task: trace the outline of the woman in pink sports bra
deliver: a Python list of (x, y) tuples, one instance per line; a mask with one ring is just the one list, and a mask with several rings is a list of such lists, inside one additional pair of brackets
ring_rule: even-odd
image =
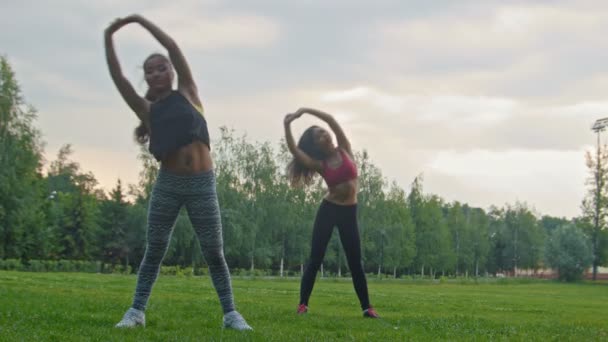
[[(331, 115), (318, 110), (307, 108), (301, 108), (294, 113), (286, 115), (284, 122), (286, 141), (293, 158), (288, 167), (288, 173), (292, 186), (309, 185), (317, 173), (322, 176), (328, 186), (328, 191), (317, 212), (313, 229), (310, 258), (307, 264), (301, 281), (300, 300), (297, 313), (304, 314), (308, 312), (308, 302), (313, 289), (316, 276), (324, 257), (327, 246), (335, 226), (337, 226), (341, 240), (352, 276), (353, 284), (363, 311), (363, 317), (378, 318), (377, 314), (370, 304), (366, 279), (361, 260), (361, 250), (357, 219), (357, 171), (350, 145), (341, 127)], [(336, 137), (338, 146), (334, 145), (331, 135), (323, 128), (314, 125), (305, 130), (296, 145), (291, 130), (291, 122), (305, 113), (309, 113), (327, 123)]]

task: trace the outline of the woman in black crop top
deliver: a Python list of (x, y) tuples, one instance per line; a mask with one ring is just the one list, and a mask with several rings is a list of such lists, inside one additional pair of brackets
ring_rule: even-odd
[[(143, 144), (150, 142), (150, 151), (160, 161), (161, 165), (149, 202), (147, 241), (146, 251), (139, 269), (133, 304), (116, 326), (121, 328), (145, 325), (145, 309), (162, 261), (167, 249), (175, 221), (181, 207), (185, 206), (198, 238), (224, 313), (223, 326), (239, 330), (252, 330), (235, 308), (229, 271), (223, 253), (222, 228), (212, 161), (210, 154), (207, 124), (203, 116), (201, 101), (187, 61), (175, 41), (154, 24), (139, 15), (132, 15), (114, 21), (105, 31), (105, 41), (106, 57), (111, 76), (122, 97), (142, 122), (135, 132), (137, 140)], [(161, 54), (152, 54), (144, 62), (145, 79), (149, 88), (145, 96), (141, 97), (122, 73), (113, 45), (112, 35), (122, 27), (131, 23), (138, 23), (150, 33), (168, 52), (168, 58)], [(172, 88), (174, 70), (177, 75), (177, 91)]]

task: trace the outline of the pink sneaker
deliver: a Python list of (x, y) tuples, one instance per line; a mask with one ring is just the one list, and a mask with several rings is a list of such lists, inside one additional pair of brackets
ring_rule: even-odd
[(306, 314), (308, 310), (308, 306), (304, 304), (300, 304), (298, 307), (297, 312), (298, 315)]
[(363, 311), (363, 317), (370, 318), (380, 318), (378, 314), (376, 312), (373, 307), (370, 306), (369, 308)]

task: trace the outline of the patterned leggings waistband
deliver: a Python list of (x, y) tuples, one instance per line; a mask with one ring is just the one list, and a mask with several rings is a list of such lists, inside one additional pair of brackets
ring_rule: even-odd
[(179, 175), (161, 168), (159, 171), (157, 179), (154, 187), (162, 190), (180, 194), (191, 194), (211, 191), (215, 193), (215, 173), (213, 169), (195, 174), (187, 175)]

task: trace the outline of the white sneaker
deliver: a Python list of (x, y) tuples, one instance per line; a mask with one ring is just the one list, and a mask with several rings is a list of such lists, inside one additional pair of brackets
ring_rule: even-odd
[(143, 311), (132, 308), (130, 308), (124, 315), (121, 321), (114, 326), (117, 328), (132, 328), (140, 325), (145, 327), (145, 314)]
[(224, 327), (229, 328), (230, 328), (241, 331), (250, 330), (254, 330), (247, 323), (243, 317), (236, 311), (232, 311), (224, 315), (223, 321)]

